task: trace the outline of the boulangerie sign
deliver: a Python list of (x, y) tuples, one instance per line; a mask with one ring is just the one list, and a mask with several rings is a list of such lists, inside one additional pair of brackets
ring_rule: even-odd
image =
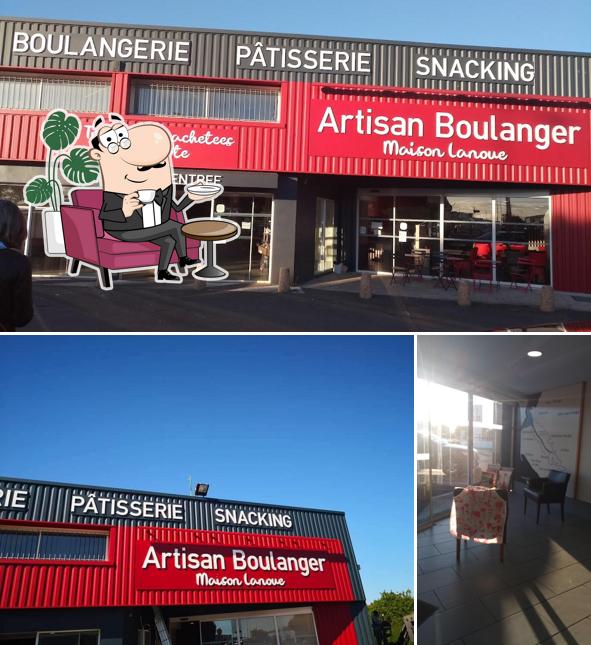
[(398, 102), (358, 101), (324, 99), (311, 101), (309, 151), (311, 155), (323, 156), (327, 154), (343, 157), (428, 160), (451, 162), (469, 161), (490, 164), (555, 166), (559, 167), (584, 168), (590, 165), (590, 139), (589, 116), (581, 110), (517, 106), (506, 107), (484, 104), (478, 106), (431, 104), (415, 101)]
[(135, 573), (135, 584), (137, 589), (164, 590), (221, 589), (333, 589), (335, 585), (331, 560), (338, 556), (322, 551), (307, 551), (291, 549), (229, 546), (174, 543), (159, 543), (147, 541), (141, 541), (136, 544)]

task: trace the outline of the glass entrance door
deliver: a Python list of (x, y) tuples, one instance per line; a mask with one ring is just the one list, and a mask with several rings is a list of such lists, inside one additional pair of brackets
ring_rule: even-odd
[(359, 199), (358, 248), (358, 269), (362, 271), (391, 272), (393, 265), (393, 234), (394, 212), (394, 196), (384, 195), (362, 194)]
[(315, 273), (320, 273), (333, 270), (336, 256), (336, 247), (335, 204), (334, 200), (322, 198), (317, 198), (316, 203), (315, 255)]
[(435, 256), (439, 253), (440, 221), (440, 201), (439, 196), (432, 197), (424, 196), (396, 196), (395, 200), (394, 217), (394, 249), (396, 266), (402, 266), (412, 261), (412, 255), (423, 257), (423, 272), (428, 274), (430, 265), (435, 261)]

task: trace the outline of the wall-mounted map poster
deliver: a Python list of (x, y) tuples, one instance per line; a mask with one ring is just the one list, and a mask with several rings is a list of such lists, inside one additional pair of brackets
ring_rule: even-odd
[(566, 496), (573, 496), (581, 406), (582, 384), (577, 384), (541, 393), (537, 401), (531, 401), (519, 407), (520, 435), (520, 475), (545, 477), (551, 469), (572, 473)]

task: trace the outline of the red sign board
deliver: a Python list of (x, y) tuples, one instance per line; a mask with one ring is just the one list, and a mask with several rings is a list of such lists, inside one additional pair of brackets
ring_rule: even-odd
[(581, 168), (589, 167), (591, 140), (588, 113), (571, 109), (564, 109), (483, 104), (475, 106), (422, 103), (418, 101), (354, 100), (312, 100), (310, 113), (309, 154), (315, 156), (335, 156), (342, 157), (473, 163)]
[(135, 585), (137, 589), (154, 590), (224, 589), (228, 590), (271, 589), (335, 589), (335, 582), (332, 570), (332, 560), (343, 557), (323, 551), (232, 546), (222, 546), (175, 543), (156, 543), (148, 541), (139, 541), (136, 546), (135, 567)]
[(238, 163), (238, 129), (217, 128), (206, 125), (191, 124), (187, 125), (174, 124), (174, 125), (167, 124), (171, 132), (173, 140), (173, 150), (172, 155), (174, 168), (199, 168), (204, 167), (227, 168), (236, 168)]

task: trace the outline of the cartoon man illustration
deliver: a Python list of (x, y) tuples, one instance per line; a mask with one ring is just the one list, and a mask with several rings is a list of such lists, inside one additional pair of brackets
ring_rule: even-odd
[(192, 204), (215, 199), (224, 189), (220, 186), (218, 192), (206, 196), (189, 192), (179, 203), (175, 201), (171, 158), (172, 142), (169, 132), (161, 125), (154, 123), (140, 123), (127, 126), (119, 115), (111, 114), (108, 121), (101, 116), (94, 121), (94, 135), (90, 140), (92, 148), (90, 156), (99, 163), (102, 178), (103, 202), (99, 217), (102, 221), (104, 230), (117, 239), (128, 242), (152, 242), (160, 247), (159, 261), (155, 277), (155, 282), (182, 283), (182, 276), (169, 270), (170, 259), (175, 249), (179, 258), (179, 270), (196, 264), (200, 261), (187, 256), (186, 241), (181, 231), (181, 224), (170, 217), (171, 209), (181, 213)]

